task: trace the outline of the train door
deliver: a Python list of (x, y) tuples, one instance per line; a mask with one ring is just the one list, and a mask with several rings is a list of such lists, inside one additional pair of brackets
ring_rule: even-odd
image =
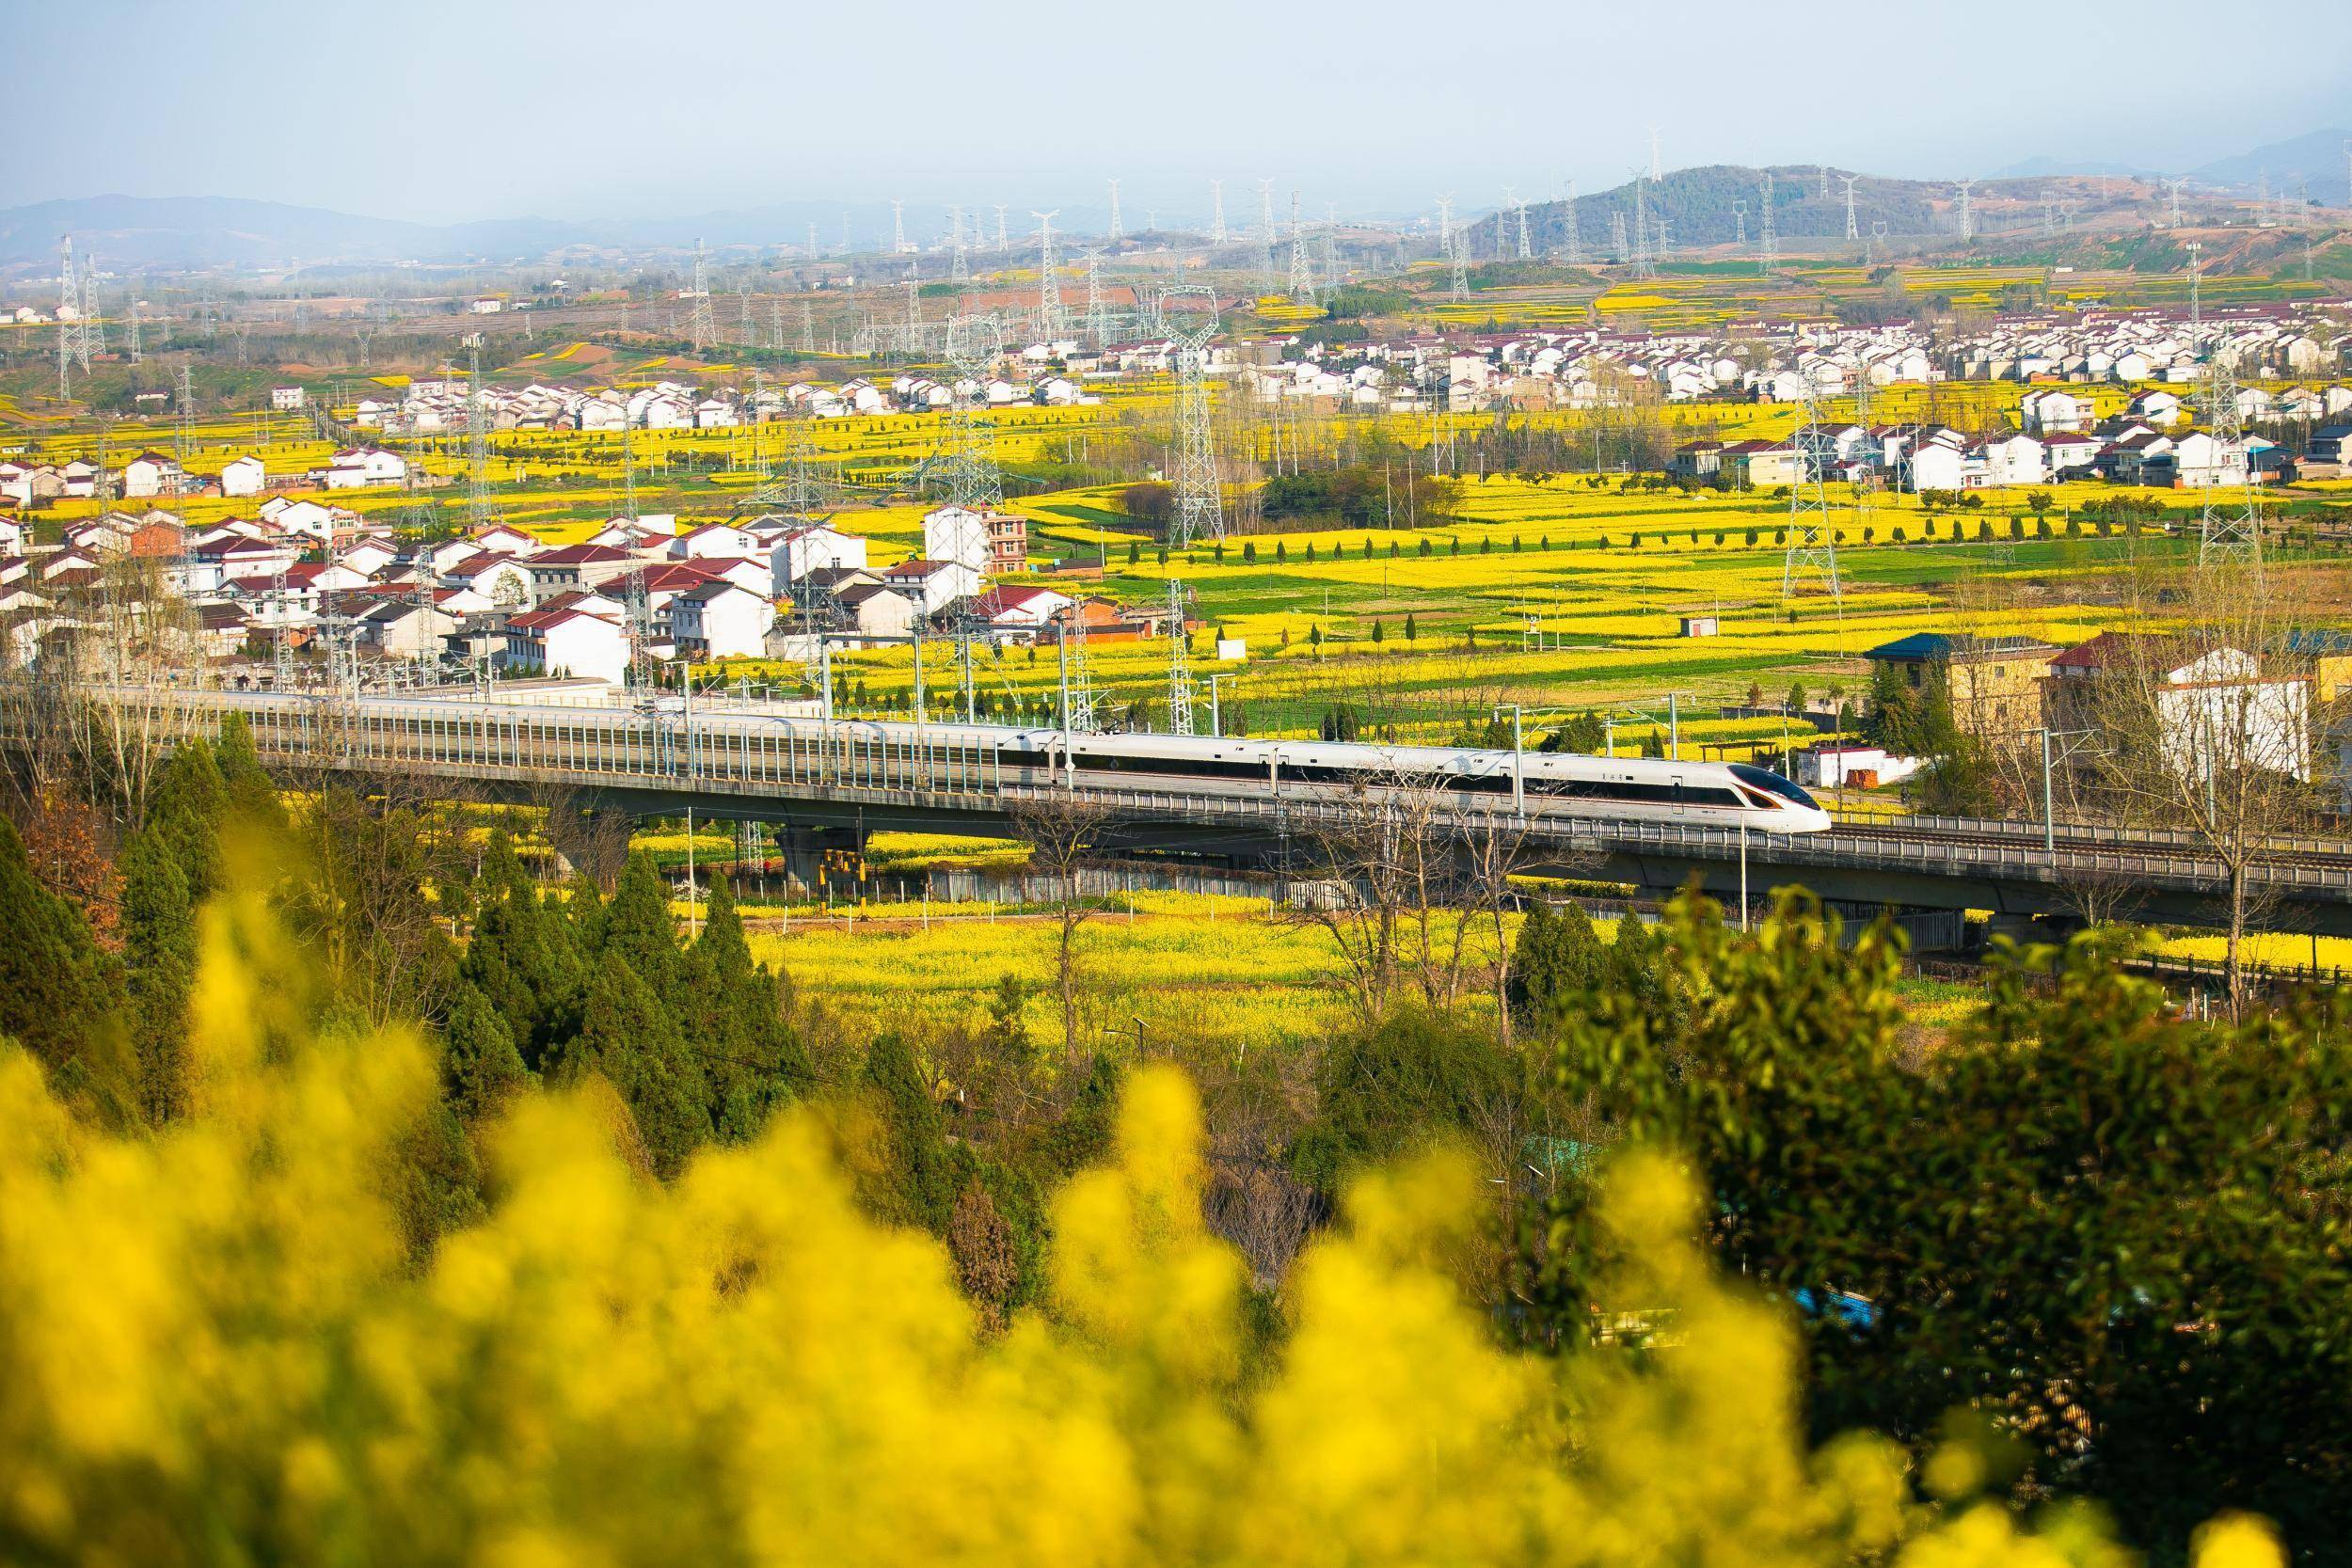
[(1670, 775), (1668, 783), (1670, 795), (1672, 814), (1678, 818), (1685, 815), (1686, 806), (1683, 776), (1678, 773)]

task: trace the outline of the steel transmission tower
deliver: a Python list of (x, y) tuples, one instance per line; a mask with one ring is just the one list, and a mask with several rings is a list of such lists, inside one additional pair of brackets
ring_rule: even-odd
[(1517, 245), (1518, 260), (1532, 260), (1532, 251), (1527, 202), (1515, 198), (1513, 202), (1517, 216)]
[(1220, 543), (1225, 535), (1220, 476), (1214, 448), (1206, 369), (1208, 346), (1219, 327), (1215, 291), (1205, 286), (1177, 286), (1161, 291), (1158, 308), (1166, 333), (1175, 348), (1178, 383), (1174, 499), (1170, 541), (1174, 548), (1185, 548), (1202, 538)]
[(1761, 172), (1759, 219), (1759, 244), (1761, 254), (1761, 271), (1768, 275), (1776, 274), (1780, 262), (1774, 203), (1774, 184), (1772, 173), (1768, 169)]
[(1957, 198), (1960, 236), (1963, 243), (1972, 243), (1975, 237), (1975, 227), (1972, 199), (1973, 180), (1960, 182), (1957, 190)]
[(1107, 239), (1115, 243), (1123, 236), (1120, 199), (1120, 180), (1113, 179), (1108, 182), (1109, 193), (1109, 214), (1107, 231)]
[(72, 372), (76, 367), (87, 376), (90, 367), (92, 320), (83, 278), (77, 273), (71, 236), (62, 237), (59, 304), (56, 314), (59, 392), (60, 402), (70, 397)]
[(1563, 204), (1562, 220), (1565, 228), (1565, 258), (1568, 265), (1581, 267), (1584, 262), (1581, 242), (1577, 195), (1575, 183), (1570, 181)]
[(716, 340), (717, 334), (709, 299), (707, 256), (704, 241), (697, 239), (691, 278), (692, 303), (689, 322), (689, 339), (698, 355)]
[(85, 256), (81, 295), (81, 365), (86, 373), (88, 370), (90, 354), (103, 352), (103, 329), (99, 309), (97, 270), (94, 256)]
[(2164, 181), (2168, 195), (2168, 222), (2169, 228), (2177, 230), (2185, 226), (2181, 198), (2186, 181), (2175, 179)]
[(1633, 188), (1634, 211), (1631, 221), (1632, 244), (1631, 272), (1636, 278), (1647, 278), (1657, 276), (1651, 251), (1651, 235), (1646, 209), (1645, 183), (1637, 175), (1631, 182)]
[(1782, 588), (1783, 602), (1794, 598), (1805, 575), (1817, 573), (1824, 579), (1828, 592), (1842, 610), (1842, 588), (1836, 562), (1836, 534), (1823, 477), (1829, 455), (1829, 444), (1809, 374), (1799, 377), (1803, 388), (1799, 428), (1793, 439), (1796, 470), (1789, 490), (1790, 502)]
[(1088, 246), (1083, 252), (1087, 295), (1086, 310), (1089, 333), (1098, 347), (1107, 342), (1112, 335), (1107, 301), (1103, 290), (1100, 267), (1102, 253), (1099, 247)]
[(1221, 247), (1228, 243), (1228, 239), (1223, 195), (1223, 179), (1213, 179), (1211, 182), (1212, 190), (1212, 214), (1210, 242), (1213, 246)]
[(175, 460), (183, 483), (195, 451), (193, 434), (194, 417), (194, 398), (191, 368), (184, 360), (179, 369), (176, 380), (175, 413)]
[(1003, 354), (1000, 328), (993, 316), (958, 315), (946, 325), (947, 356), (952, 370), (951, 399), (940, 452), (928, 467), (940, 482), (947, 504), (984, 515), (1002, 509), (1004, 487), (993, 447), (993, 420), (988, 416), (986, 383)]
[(1841, 175), (1837, 177), (1844, 185), (1844, 207), (1845, 237), (1849, 242), (1856, 241), (1860, 238), (1855, 203), (1855, 190), (1859, 177), (1854, 175)]
[(1194, 687), (1189, 668), (1189, 641), (1186, 625), (1186, 591), (1181, 579), (1171, 577), (1168, 581), (1168, 622), (1169, 641), (1168, 693), (1168, 734), (1188, 736), (1195, 733)]
[(905, 254), (907, 247), (903, 216), (904, 201), (900, 199), (893, 199), (889, 202), (893, 215), (892, 255)]
[(2229, 562), (2260, 566), (2262, 558), (2262, 521), (2244, 436), (2244, 418), (2238, 402), (2240, 388), (2232, 355), (2217, 349), (2209, 354), (2201, 402), (2208, 431), (2216, 445), (2215, 463), (2225, 466), (2234, 451), (2244, 469), (2237, 495), (2223, 499), (2224, 485), (2209, 482), (2200, 526), (2199, 566)]
[(1317, 295), (1312, 262), (1308, 247), (1305, 229), (1299, 217), (1299, 195), (1295, 189), (1292, 196), (1291, 230), (1287, 294), (1293, 302), (1312, 307)]
[(1032, 210), (1031, 215), (1039, 219), (1041, 257), (1040, 306), (1041, 328), (1043, 336), (1050, 340), (1060, 330), (1062, 310), (1051, 224), (1058, 210), (1041, 213)]
[(480, 361), (482, 334), (472, 333), (466, 340), (469, 350), (468, 427), (469, 448), (469, 489), (468, 505), (469, 525), (477, 529), (490, 527), (495, 521), (489, 491), (487, 427), (490, 419), (483, 392)]
[(1746, 243), (1746, 217), (1749, 204), (1745, 198), (1734, 198), (1731, 204), (1734, 212), (1736, 228), (1735, 249), (1744, 249)]
[(1259, 256), (1258, 270), (1263, 277), (1270, 277), (1274, 272), (1273, 247), (1276, 240), (1276, 233), (1272, 190), (1274, 182), (1269, 178), (1261, 178), (1260, 182), (1260, 217), (1257, 234)]

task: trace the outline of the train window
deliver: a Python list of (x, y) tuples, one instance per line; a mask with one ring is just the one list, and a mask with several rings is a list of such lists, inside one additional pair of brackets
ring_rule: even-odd
[(1751, 765), (1728, 764), (1732, 776), (1742, 783), (1766, 791), (1807, 809), (1819, 809), (1816, 800), (1801, 786), (1771, 771)]

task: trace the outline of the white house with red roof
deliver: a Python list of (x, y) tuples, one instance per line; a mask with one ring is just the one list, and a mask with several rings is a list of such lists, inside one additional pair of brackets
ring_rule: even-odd
[(170, 455), (151, 450), (143, 451), (123, 465), (121, 471), (121, 493), (125, 498), (154, 497), (177, 488), (182, 477), (180, 464)]
[(750, 529), (731, 524), (714, 523), (698, 527), (671, 540), (667, 551), (674, 559), (690, 560), (705, 557), (741, 558), (759, 553), (760, 540)]
[(259, 495), (266, 483), (266, 466), (262, 458), (251, 452), (225, 463), (220, 473), (220, 493), (225, 498), (242, 498)]
[(915, 558), (903, 561), (884, 569), (881, 575), (883, 583), (904, 594), (914, 602), (921, 615), (931, 615), (959, 599), (969, 597), (980, 592), (983, 580), (979, 573), (963, 562)]
[(670, 629), (681, 652), (699, 658), (715, 659), (756, 657), (764, 651), (764, 638), (775, 616), (768, 597), (722, 579), (713, 579), (676, 595), (670, 604)]
[(601, 680), (616, 685), (623, 683), (628, 661), (628, 639), (621, 621), (574, 607), (559, 607), (524, 612), (508, 618), (504, 631), (504, 645), (499, 656), (502, 667)]
[(808, 524), (788, 530), (778, 538), (769, 551), (774, 593), (781, 594), (793, 583), (814, 571), (840, 568), (865, 568), (867, 563), (867, 541), (861, 536), (846, 533), (823, 524)]
[(1070, 595), (1047, 587), (999, 584), (966, 601), (965, 609), (985, 622), (993, 633), (1006, 641), (1033, 641), (1040, 630), (1051, 624), (1055, 617), (1076, 601)]

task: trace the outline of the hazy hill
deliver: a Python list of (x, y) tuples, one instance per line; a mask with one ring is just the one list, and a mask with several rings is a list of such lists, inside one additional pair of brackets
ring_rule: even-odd
[(2044, 154), (2022, 159), (1994, 171), (1989, 178), (1995, 180), (2032, 180), (2064, 176), (2081, 176), (2146, 179), (2158, 177), (2159, 172), (2117, 162)]
[[(1745, 231), (1752, 245), (1760, 234), (1762, 170), (1740, 166), (1710, 166), (1672, 171), (1642, 190), (1639, 201), (1653, 230), (1662, 218), (1672, 245), (1712, 245), (1736, 240), (1741, 223), (1736, 203), (1746, 203)], [(1814, 166), (1773, 167), (1773, 212), (1778, 233), (1785, 239), (1843, 238), (1846, 230), (1843, 171), (1830, 169), (1825, 198), (1820, 171)], [(1855, 183), (1856, 222), (1865, 236), (1874, 222), (1884, 222), (1891, 235), (1917, 234), (1947, 226), (1933, 204), (1950, 198), (1952, 186), (1863, 176)], [(1613, 214), (1624, 214), (1629, 233), (1635, 217), (1635, 186), (1630, 182), (1579, 199), (1576, 219), (1585, 256), (1597, 259), (1609, 251)], [(1565, 243), (1565, 203), (1548, 203), (1529, 208), (1530, 244), (1539, 251)], [(1493, 255), (1494, 221), (1489, 216), (1472, 231), (1473, 257)], [(1504, 236), (1516, 247), (1516, 229)]]
[(2217, 160), (2188, 171), (2189, 177), (2219, 185), (2251, 187), (2266, 173), (2272, 192), (2294, 192), (2299, 180), (2307, 183), (2312, 198), (2334, 206), (2346, 197), (2346, 162), (2344, 144), (2352, 134), (2340, 129), (2325, 129), (2288, 140), (2264, 145), (2237, 156)]
[(856, 247), (870, 249), (880, 243), (890, 222), (887, 205), (796, 202), (675, 218), (574, 221), (530, 217), (445, 225), (419, 224), (273, 202), (230, 198), (147, 198), (111, 195), (0, 209), (0, 267), (18, 271), (53, 262), (61, 234), (72, 233), (79, 251), (95, 254), (106, 271), (274, 265), (289, 262), (497, 261), (537, 258), (568, 246), (686, 247), (702, 238), (714, 247), (803, 245), (812, 221), (823, 246), (838, 245), (845, 212)]

